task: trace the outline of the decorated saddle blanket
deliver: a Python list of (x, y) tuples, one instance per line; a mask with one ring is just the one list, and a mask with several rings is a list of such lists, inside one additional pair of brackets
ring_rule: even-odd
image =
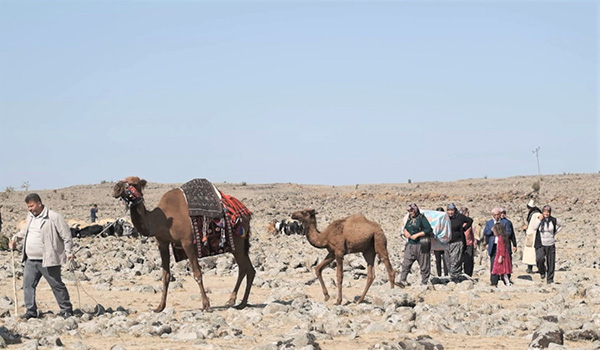
[[(244, 216), (248, 217), (252, 215), (251, 211), (235, 197), (224, 194), (206, 179), (195, 179), (186, 183), (181, 187), (187, 201), (199, 258), (231, 252), (235, 249), (233, 238), (234, 234), (245, 238), (249, 234), (241, 223)], [(175, 253), (176, 247), (172, 247)]]
[(211, 182), (206, 179), (193, 179), (182, 185), (181, 188), (188, 204), (189, 216), (193, 217), (198, 216), (213, 218), (219, 218), (224, 216), (223, 207), (216, 188), (215, 188)]
[(252, 213), (247, 207), (236, 198), (232, 196), (223, 194), (220, 190), (219, 192), (221, 196), (222, 203), (225, 209), (225, 214), (227, 217), (232, 228), (233, 227), (237, 226), (241, 221), (242, 216), (246, 216), (251, 217)]
[(212, 219), (200, 217), (192, 217), (192, 224), (195, 235), (198, 254), (199, 258), (221, 254), (234, 251), (235, 247), (233, 239), (233, 230), (230, 229), (227, 224), (225, 218), (217, 219)]

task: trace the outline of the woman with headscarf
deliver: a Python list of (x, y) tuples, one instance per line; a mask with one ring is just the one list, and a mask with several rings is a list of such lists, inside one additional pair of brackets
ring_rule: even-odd
[(547, 278), (547, 283), (551, 285), (554, 281), (555, 265), (556, 255), (555, 236), (562, 228), (561, 221), (551, 215), (551, 208), (549, 205), (545, 205), (542, 209), (542, 213), (543, 217), (537, 230), (537, 235), (535, 241), (536, 255), (536, 259), (538, 270), (542, 279)]
[[(463, 253), (463, 265), (464, 273), (470, 277), (472, 277), (474, 266), (474, 254), (475, 250), (474, 248), (475, 244), (475, 240), (473, 231), (472, 220), (471, 225), (464, 231), (465, 241), (465, 249)], [(461, 208), (461, 213), (466, 217), (470, 217), (469, 210), (467, 207)]]
[(541, 209), (536, 206), (534, 200), (532, 199), (527, 203), (528, 213), (526, 223), (523, 228), (525, 232), (525, 241), (523, 245), (523, 253), (522, 262), (527, 264), (527, 273), (533, 273), (532, 267), (537, 264), (536, 259), (536, 253), (535, 244), (538, 228), (543, 215)]
[(417, 205), (413, 203), (409, 205), (408, 209), (409, 217), (403, 229), (403, 234), (408, 240), (404, 252), (404, 256), (400, 278), (400, 281), (396, 283), (399, 287), (404, 288), (407, 284), (407, 278), (412, 266), (415, 261), (418, 261), (421, 274), (421, 284), (425, 285), (429, 282), (430, 268), (430, 251), (427, 249), (422, 249), (420, 240), (424, 237), (429, 238), (433, 231), (429, 222), (425, 216), (420, 211)]

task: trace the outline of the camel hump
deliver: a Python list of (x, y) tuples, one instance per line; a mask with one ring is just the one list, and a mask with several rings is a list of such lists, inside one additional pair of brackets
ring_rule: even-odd
[(358, 224), (363, 225), (365, 224), (374, 225), (378, 227), (380, 226), (379, 224), (366, 218), (367, 217), (360, 213), (358, 214), (354, 214), (346, 218), (345, 221), (347, 224), (356, 225)]

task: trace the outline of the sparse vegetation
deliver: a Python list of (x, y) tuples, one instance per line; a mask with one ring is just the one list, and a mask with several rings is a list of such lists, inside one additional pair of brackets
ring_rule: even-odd
[(8, 199), (11, 193), (14, 192), (14, 187), (8, 186), (8, 188), (7, 186), (2, 194), (2, 196), (4, 199)]
[(534, 192), (539, 192), (541, 186), (540, 185), (540, 181), (539, 180), (535, 181), (532, 185), (532, 188)]
[(408, 183), (411, 184), (412, 183), (411, 179), (408, 179)]
[(247, 184), (244, 180), (242, 183), (241, 181), (241, 186), (247, 186)]
[(24, 181), (21, 186), (22, 190), (23, 188), (25, 192), (28, 192), (29, 191), (29, 187), (30, 187), (29, 181)]

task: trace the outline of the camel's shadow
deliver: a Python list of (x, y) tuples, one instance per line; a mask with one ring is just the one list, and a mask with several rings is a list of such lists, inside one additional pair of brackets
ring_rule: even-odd
[[(447, 276), (441, 277), (437, 276), (431, 278), (430, 281), (432, 285), (439, 285), (441, 284), (446, 285), (451, 282), (453, 282), (451, 278)], [(476, 283), (480, 282), (478, 277), (474, 277), (460, 276), (457, 281), (453, 281), (456, 283), (461, 283), (465, 281), (473, 281), (471, 282)]]
[(518, 279), (526, 280), (531, 281), (533, 281), (533, 279), (531, 275), (518, 275), (517, 278)]
[[(219, 306), (211, 306), (210, 311), (208, 312), (215, 311), (222, 311), (232, 309), (236, 310), (236, 306), (228, 306), (223, 305)], [(245, 308), (241, 309), (238, 309), (239, 311), (247, 309), (262, 309), (266, 307), (266, 304), (247, 304)], [(196, 309), (188, 309), (182, 310), (179, 312), (193, 312), (202, 311), (198, 308), (194, 308)]]

